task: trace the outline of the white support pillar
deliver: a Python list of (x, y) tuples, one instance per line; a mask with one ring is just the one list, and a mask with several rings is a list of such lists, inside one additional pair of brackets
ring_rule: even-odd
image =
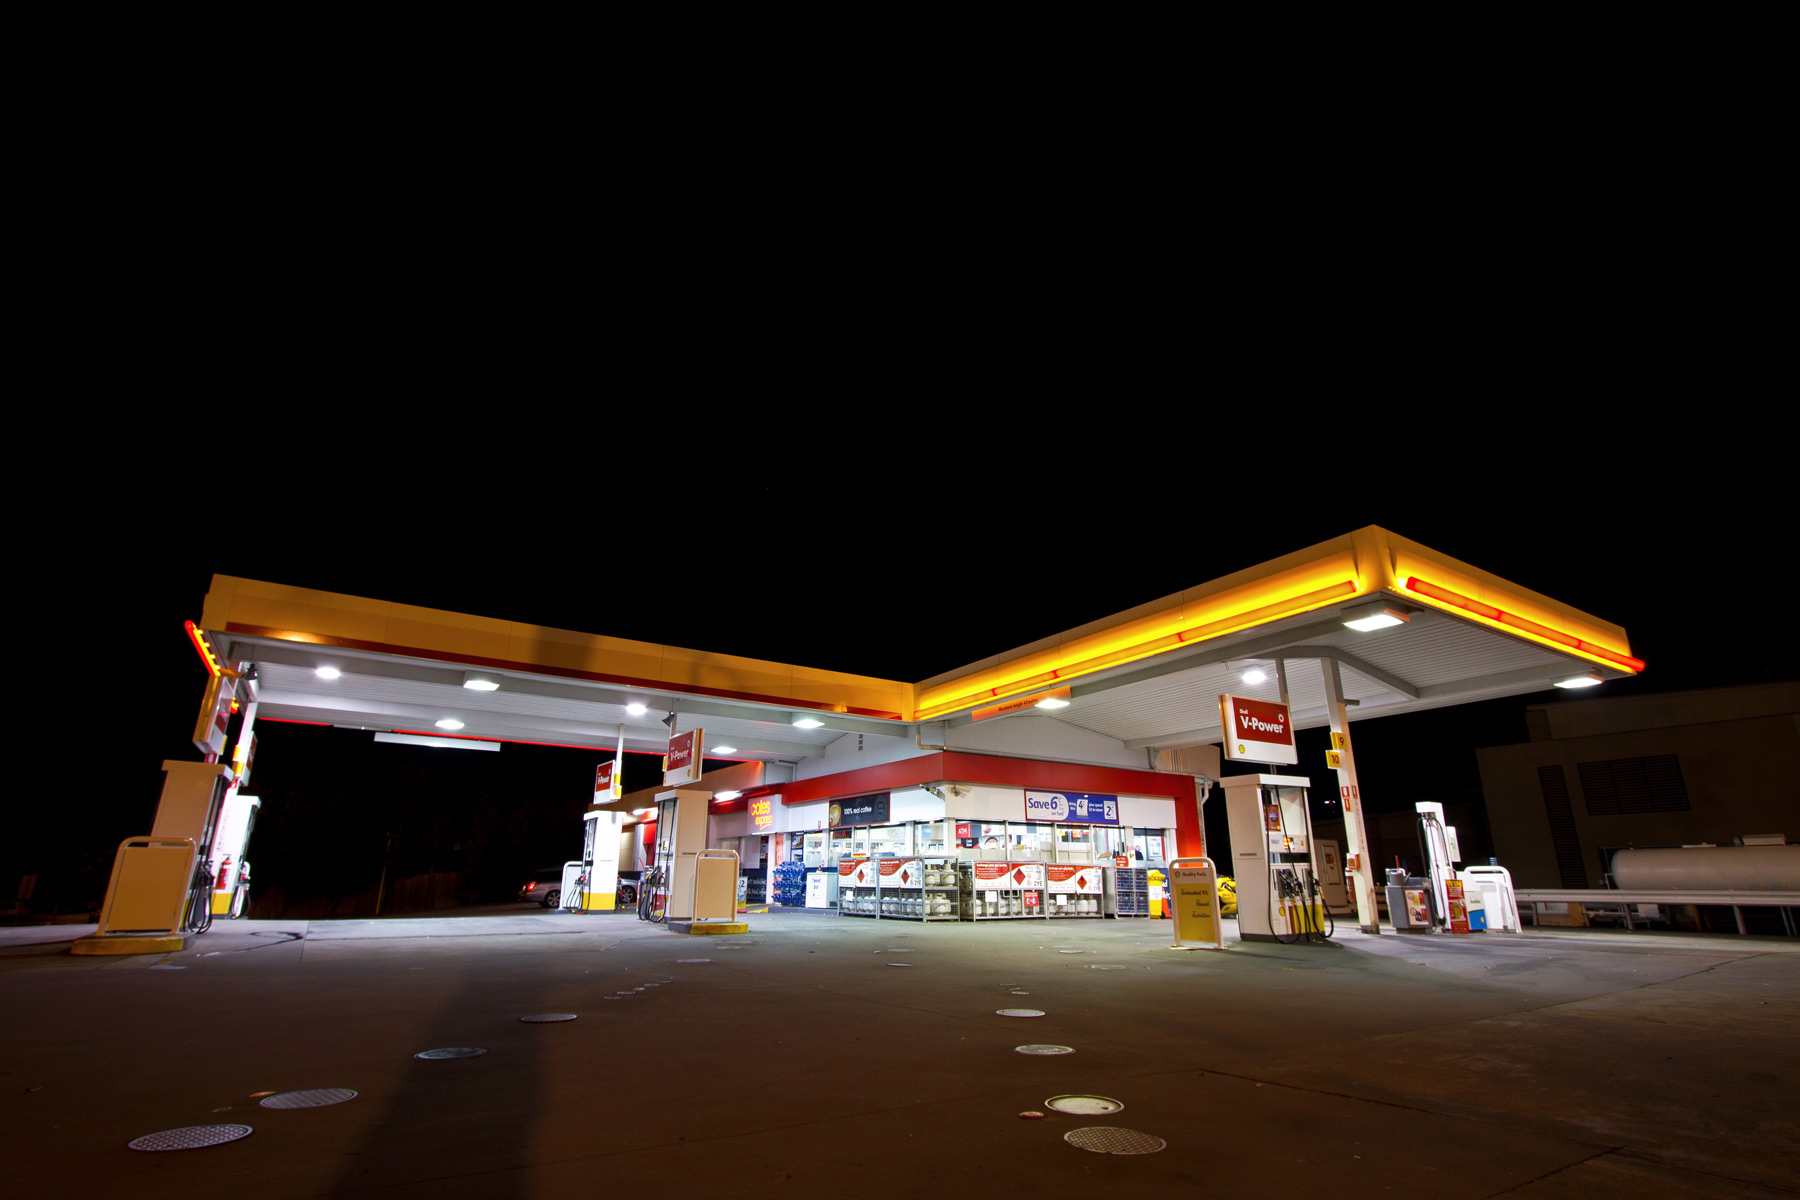
[(1368, 934), (1380, 934), (1379, 915), (1374, 887), (1374, 867), (1371, 859), (1353, 751), (1350, 740), (1347, 715), (1338, 661), (1327, 658), (1321, 660), (1328, 713), (1334, 748), (1339, 752), (1338, 780), (1346, 830), (1347, 849), (1345, 867), (1352, 884), (1360, 930)]

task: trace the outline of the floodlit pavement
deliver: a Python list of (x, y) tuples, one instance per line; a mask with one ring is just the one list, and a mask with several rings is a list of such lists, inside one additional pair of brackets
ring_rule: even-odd
[[(1791, 1098), (1800, 1074), (1800, 944), (1761, 939), (1583, 932), (1424, 937), (1340, 932), (1337, 946), (1235, 945), (1225, 952), (1171, 950), (1167, 921), (928, 923), (791, 912), (749, 916), (749, 935), (691, 938), (620, 915), (526, 914), (508, 917), (223, 923), (176, 955), (73, 958), (65, 945), (85, 927), (0, 929), (0, 1123), (11, 1194), (93, 1197), (573, 1197), (648, 1189), (655, 1196), (993, 1197), (1159, 1195), (1172, 1186), (1223, 1196), (1792, 1197), (1800, 1188), (1800, 1136)], [(205, 1149), (136, 1153), (126, 1143), (160, 1131), (217, 1123), (251, 1126), (243, 1139)], [(1087, 1152), (1064, 1137), (1088, 1126), (1140, 1131), (1167, 1148), (1134, 1156)], [(315, 1108), (262, 1109), (258, 1093), (351, 1088), (355, 1099)], [(1044, 1102), (1068, 1093), (1111, 1097), (1124, 1107), (1109, 1116), (1065, 1116)], [(421, 1061), (419, 1051), (478, 1046), (480, 1057)], [(578, 1019), (533, 1025), (519, 1018), (555, 1011)], [(1069, 1046), (1072, 1054), (1019, 1054), (1030, 1044)]]

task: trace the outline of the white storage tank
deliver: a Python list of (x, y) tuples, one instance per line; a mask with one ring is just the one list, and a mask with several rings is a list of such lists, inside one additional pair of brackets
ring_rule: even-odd
[(1800, 845), (1759, 845), (1634, 849), (1619, 850), (1612, 859), (1612, 873), (1617, 889), (1635, 891), (1800, 891)]

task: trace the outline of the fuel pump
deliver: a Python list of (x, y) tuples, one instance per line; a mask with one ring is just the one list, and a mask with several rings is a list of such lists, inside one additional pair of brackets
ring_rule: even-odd
[(211, 912), (214, 917), (239, 918), (243, 916), (248, 897), (250, 866), (245, 856), (260, 808), (260, 797), (228, 790), (223, 801), (221, 814), (213, 840), (211, 861), (214, 879), (211, 897)]
[(656, 840), (654, 854), (640, 884), (639, 917), (655, 921), (673, 918), (679, 921), (691, 920), (696, 856), (706, 848), (707, 824), (711, 792), (694, 789), (677, 789), (657, 794)]
[(1233, 855), (1240, 937), (1248, 941), (1323, 941), (1329, 937), (1330, 919), (1322, 899), (1319, 875), (1313, 856), (1313, 839), (1308, 800), (1308, 778), (1257, 774), (1228, 777), (1220, 782), (1226, 801)]
[(595, 808), (584, 814), (583, 850), (581, 862), (566, 864), (562, 901), (562, 908), (580, 912), (611, 911), (617, 906), (619, 886), (620, 813)]

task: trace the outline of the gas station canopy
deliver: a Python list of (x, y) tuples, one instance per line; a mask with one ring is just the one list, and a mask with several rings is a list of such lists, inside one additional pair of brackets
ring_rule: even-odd
[[(1334, 659), (1357, 720), (1631, 676), (1643, 669), (1621, 628), (1386, 531), (1372, 526), (926, 680), (907, 683), (487, 618), (215, 575), (198, 625), (218, 658), (257, 664), (261, 718), (319, 723), (405, 736), (538, 743), (662, 754), (672, 734), (704, 727), (709, 757), (804, 763), (852, 732), (1009, 753), (1000, 731), (1016, 712), (1053, 722), (1076, 747), (1087, 741), (1145, 753), (1221, 742), (1220, 693), (1275, 701), (1283, 662)], [(1317, 669), (1287, 672), (1293, 724), (1306, 729), (1329, 721), (1323, 678)]]

